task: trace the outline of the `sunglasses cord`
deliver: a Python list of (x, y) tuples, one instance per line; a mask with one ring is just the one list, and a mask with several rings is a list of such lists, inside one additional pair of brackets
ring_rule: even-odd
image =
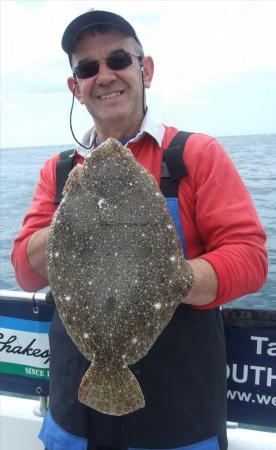
[(145, 99), (145, 90), (144, 79), (144, 75), (143, 62), (141, 58), (140, 63), (141, 70), (142, 84), (142, 90), (143, 100), (142, 98), (143, 104), (143, 116), (147, 115), (146, 114)]
[[(94, 143), (94, 140), (91, 145), (92, 146), (86, 146), (79, 142), (74, 133), (72, 123), (72, 117), (74, 104), (75, 96), (75, 86), (74, 84), (73, 91), (72, 102), (70, 112), (70, 127), (71, 133), (74, 139), (77, 143), (77, 144), (86, 149), (89, 150), (93, 147)], [(142, 91), (143, 99), (143, 111), (144, 117), (146, 113), (145, 102), (145, 90), (144, 81), (143, 64), (141, 64), (141, 71), (142, 81), (143, 93)]]
[(73, 88), (73, 94), (71, 107), (70, 112), (70, 127), (71, 133), (74, 139), (77, 143), (79, 145), (84, 148), (88, 150), (92, 148), (94, 144), (94, 142), (92, 142), (91, 146), (86, 146), (79, 142), (76, 137), (73, 130), (72, 121), (72, 117), (74, 104), (75, 96), (75, 85)]

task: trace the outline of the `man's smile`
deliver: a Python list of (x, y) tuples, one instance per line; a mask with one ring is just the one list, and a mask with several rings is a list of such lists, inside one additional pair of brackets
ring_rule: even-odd
[(116, 91), (109, 93), (105, 94), (97, 95), (97, 99), (102, 100), (107, 100), (112, 99), (119, 96), (123, 94), (125, 92), (122, 90), (120, 91)]

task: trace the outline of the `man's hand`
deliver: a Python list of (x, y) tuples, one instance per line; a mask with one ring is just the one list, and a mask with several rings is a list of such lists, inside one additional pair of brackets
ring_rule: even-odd
[(28, 242), (26, 251), (30, 264), (35, 271), (44, 278), (48, 279), (47, 271), (46, 266), (46, 261), (47, 241), (48, 237), (49, 227), (45, 227), (35, 232), (30, 238)]
[(215, 300), (217, 294), (218, 282), (216, 274), (211, 264), (205, 260), (200, 258), (197, 258), (192, 260), (188, 260), (187, 262), (191, 267), (194, 273), (195, 280), (192, 289), (187, 296), (183, 299), (183, 303), (192, 305), (196, 306), (200, 306), (205, 305)]

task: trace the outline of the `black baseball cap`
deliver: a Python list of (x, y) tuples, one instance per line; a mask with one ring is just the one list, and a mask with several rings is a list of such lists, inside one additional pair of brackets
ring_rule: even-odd
[(141, 45), (139, 40), (134, 29), (129, 22), (119, 15), (111, 12), (105, 11), (95, 10), (91, 10), (81, 15), (76, 18), (69, 24), (65, 30), (63, 35), (61, 44), (64, 51), (68, 54), (72, 53), (73, 46), (76, 39), (80, 33), (87, 29), (92, 29), (98, 25), (110, 25), (115, 27), (122, 31), (131, 36)]

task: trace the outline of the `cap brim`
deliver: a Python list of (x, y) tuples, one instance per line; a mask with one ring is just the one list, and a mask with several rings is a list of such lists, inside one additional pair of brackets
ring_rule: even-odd
[(62, 39), (62, 48), (67, 54), (71, 53), (75, 42), (77, 38), (83, 31), (94, 28), (100, 25), (107, 25), (112, 26), (117, 28), (123, 32), (131, 36), (139, 42), (135, 31), (131, 25), (122, 17), (114, 13), (109, 12), (105, 11), (89, 11), (79, 16), (70, 23), (65, 30)]

